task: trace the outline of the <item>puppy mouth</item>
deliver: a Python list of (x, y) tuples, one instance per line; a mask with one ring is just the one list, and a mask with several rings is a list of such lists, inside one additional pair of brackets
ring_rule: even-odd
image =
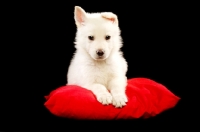
[(102, 61), (100, 60), (105, 60), (107, 58), (104, 56), (99, 56), (94, 58), (96, 60)]

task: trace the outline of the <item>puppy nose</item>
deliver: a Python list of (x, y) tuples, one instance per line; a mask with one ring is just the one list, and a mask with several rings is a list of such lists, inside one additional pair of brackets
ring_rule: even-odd
[(103, 56), (104, 52), (104, 51), (100, 49), (101, 50), (97, 50), (96, 52), (98, 56)]

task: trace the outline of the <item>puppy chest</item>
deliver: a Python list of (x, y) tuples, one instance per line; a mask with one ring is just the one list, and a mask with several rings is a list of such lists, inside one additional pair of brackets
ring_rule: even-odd
[(114, 76), (113, 72), (111, 68), (107, 66), (96, 66), (98, 67), (94, 67), (91, 74), (93, 74), (94, 82), (96, 83), (100, 83), (104, 85), (108, 85), (107, 84)]

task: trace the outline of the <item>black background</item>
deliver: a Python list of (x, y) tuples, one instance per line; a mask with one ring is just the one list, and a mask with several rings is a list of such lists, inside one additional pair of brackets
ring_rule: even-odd
[[(187, 8), (186, 3), (144, 2), (139, 3), (134, 1), (130, 2), (116, 1), (111, 2), (107, 1), (75, 2), (69, 1), (59, 2), (18, 3), (11, 3), (13, 7), (17, 4), (19, 6), (10, 11), (11, 19), (8, 24), (12, 29), (8, 31), (15, 37), (9, 38), (14, 42), (12, 46), (8, 44), (9, 51), (13, 54), (7, 54), (10, 58), (7, 62), (9, 70), (5, 70), (9, 79), (4, 88), (5, 92), (1, 98), (1, 111), (0, 118), (3, 122), (2, 129), (21, 129), (25, 128), (34, 129), (61, 129), (66, 130), (70, 128), (90, 128), (91, 130), (100, 129), (106, 130), (108, 126), (111, 129), (126, 128), (131, 128), (130, 130), (151, 128), (154, 129), (181, 128), (185, 126), (186, 118), (190, 116), (184, 113), (186, 104), (185, 97), (187, 85), (185, 83), (187, 75), (185, 64), (187, 59), (185, 53), (187, 37), (185, 39)], [(75, 37), (76, 29), (74, 18), (74, 5), (81, 6), (87, 12), (100, 12), (109, 11), (115, 13), (118, 17), (124, 45), (122, 49), (124, 56), (128, 63), (127, 78), (142, 77), (146, 77), (163, 84), (171, 91), (182, 99), (175, 107), (147, 120), (142, 119), (119, 121), (74, 121), (53, 116), (43, 105), (45, 101), (44, 96), (49, 94), (49, 92), (58, 87), (66, 84), (66, 76), (68, 67), (73, 54), (75, 50), (73, 42)], [(97, 127), (94, 129), (91, 127)]]

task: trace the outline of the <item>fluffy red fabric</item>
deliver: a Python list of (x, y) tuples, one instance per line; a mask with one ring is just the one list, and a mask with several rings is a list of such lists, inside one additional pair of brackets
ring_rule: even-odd
[(60, 117), (63, 117), (75, 119), (94, 119), (98, 120), (101, 119), (105, 120), (118, 119), (133, 119), (142, 117), (147, 118), (158, 114), (166, 110), (175, 106), (180, 98), (175, 95), (171, 92), (164, 86), (152, 80), (145, 78), (134, 78), (128, 80), (128, 84), (127, 86), (126, 93), (128, 98), (128, 102), (126, 106), (122, 108), (116, 108), (112, 105), (105, 106), (100, 103), (96, 100), (95, 95), (91, 91), (81, 87), (71, 85), (67, 86), (63, 86), (53, 91), (47, 96), (45, 96), (46, 100), (47, 100), (44, 105), (51, 113)]

